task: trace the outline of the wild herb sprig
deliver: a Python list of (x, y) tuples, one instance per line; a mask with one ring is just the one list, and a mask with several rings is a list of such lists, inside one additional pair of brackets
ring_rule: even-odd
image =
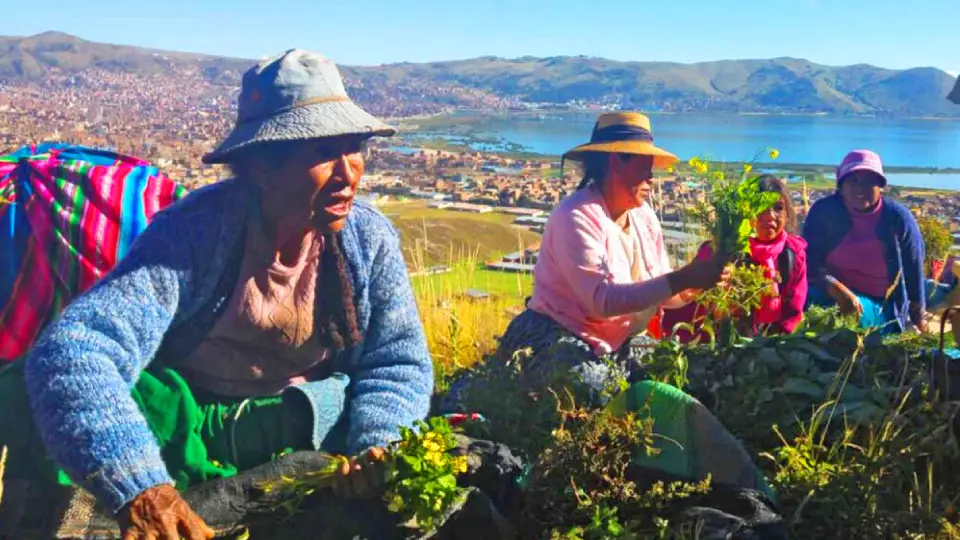
[[(755, 233), (754, 223), (759, 216), (779, 201), (780, 193), (761, 191), (760, 176), (752, 173), (754, 168), (748, 162), (738, 171), (694, 157), (688, 163), (694, 175), (704, 187), (704, 196), (694, 214), (710, 233), (711, 246), (714, 253), (735, 263), (728, 286), (706, 290), (698, 297), (697, 302), (707, 308), (704, 319), (698, 326), (714, 341), (720, 337), (727, 345), (733, 341), (738, 330), (734, 321), (735, 317), (747, 318), (760, 307), (763, 297), (775, 292), (773, 285), (779, 276), (770, 276), (768, 270), (749, 263), (750, 239)], [(780, 154), (775, 148), (769, 151), (770, 159), (776, 159)], [(676, 330), (685, 329), (696, 334), (691, 325), (680, 325)]]
[(456, 476), (467, 471), (467, 456), (455, 456), (451, 453), (458, 445), (450, 424), (443, 417), (433, 417), (426, 422), (418, 421), (415, 429), (401, 428), (401, 440), (392, 445), (388, 453), (389, 474), (384, 499), (390, 512), (398, 513), (411, 520), (422, 530), (432, 530), (447, 509), (464, 491), (457, 483)]
[[(467, 456), (453, 456), (451, 452), (458, 447), (452, 427), (444, 417), (434, 417), (426, 421), (418, 421), (413, 428), (400, 427), (400, 440), (390, 444), (383, 456), (386, 480), (383, 498), (388, 510), (401, 515), (405, 521), (422, 530), (432, 530), (448, 509), (465, 491), (457, 485), (457, 475), (467, 472)], [(337, 472), (348, 458), (340, 455), (328, 455), (328, 465), (322, 469), (301, 474), (294, 478), (286, 477), (260, 486), (263, 491), (286, 490), (292, 495), (279, 507), (290, 516), (297, 512), (308, 497), (318, 490), (331, 488)]]

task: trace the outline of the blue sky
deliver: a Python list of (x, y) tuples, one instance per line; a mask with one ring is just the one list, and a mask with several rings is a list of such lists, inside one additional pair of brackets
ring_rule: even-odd
[(792, 56), (832, 65), (867, 63), (890, 68), (933, 66), (955, 73), (960, 70), (960, 0), (645, 0), (478, 0), (466, 1), (414, 0), (165, 0), (140, 2), (128, 0), (44, 0), (40, 9), (37, 0), (4, 0), (4, 22), (0, 34), (29, 35), (48, 30), (68, 32), (90, 40), (252, 58), (268, 56), (293, 46), (321, 52), (339, 63), (367, 65), (394, 62), (444, 60), (489, 55), (509, 57), (583, 54), (625, 60), (694, 61)]

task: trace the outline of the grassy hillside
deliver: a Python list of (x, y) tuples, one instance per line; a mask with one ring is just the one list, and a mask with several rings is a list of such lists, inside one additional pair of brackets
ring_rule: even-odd
[(0, 37), (0, 79), (40, 79), (53, 67), (65, 73), (72, 73), (91, 68), (97, 68), (144, 75), (161, 74), (173, 68), (193, 70), (200, 76), (210, 81), (237, 86), (241, 75), (253, 62), (248, 60), (187, 53), (154, 50), (136, 47), (91, 42), (61, 32), (46, 32), (35, 36), (25, 37)]
[[(428, 342), (440, 381), (447, 375), (474, 363), (484, 354), (495, 348), (497, 339), (523, 305), (524, 299), (532, 293), (532, 276), (490, 271), (482, 269), (482, 262), (530, 245), (540, 239), (538, 234), (512, 227), (512, 216), (497, 213), (470, 214), (428, 208), (425, 201), (384, 203), (380, 208), (393, 222), (399, 231), (405, 258), (413, 271), (435, 265), (448, 265), (452, 270), (443, 274), (414, 276), (412, 281)], [(463, 295), (468, 289), (475, 289), (491, 294), (490, 298), (478, 300)]]
[(514, 217), (494, 212), (483, 214), (473, 214), (428, 208), (426, 202), (420, 201), (404, 202), (392, 202), (381, 206), (382, 211), (392, 220), (400, 234), (405, 258), (412, 268), (448, 264), (452, 261), (470, 260), (480, 263), (526, 247), (538, 240), (540, 236), (528, 230), (511, 226)]
[[(419, 64), (409, 63), (361, 67), (341, 66), (350, 92), (361, 103), (373, 108), (390, 101), (398, 115), (407, 109), (402, 104), (421, 104), (420, 113), (488, 105), (499, 98), (514, 104), (525, 102), (562, 106), (572, 101), (613, 104), (628, 108), (671, 111), (782, 112), (959, 117), (960, 110), (946, 99), (954, 84), (954, 78), (937, 68), (890, 70), (867, 65), (827, 66), (800, 59), (732, 60), (686, 64), (659, 62), (623, 62), (585, 56), (536, 58), (530, 56), (512, 59), (489, 57)], [(235, 87), (240, 75), (253, 61), (95, 43), (61, 33), (49, 32), (29, 37), (0, 37), (0, 79), (42, 79), (51, 67), (69, 73), (93, 67), (143, 74), (161, 73), (170, 68), (193, 70), (203, 79)]]
[(453, 83), (531, 102), (559, 103), (580, 100), (618, 104), (624, 107), (681, 111), (687, 110), (820, 112), (850, 114), (866, 113), (923, 116), (955, 116), (960, 114), (946, 99), (954, 81), (947, 73), (931, 67), (897, 71), (862, 65), (836, 67), (790, 58), (706, 62), (690, 64), (655, 62), (625, 62), (580, 56), (542, 58), (526, 57), (515, 59), (488, 57), (457, 61), (358, 68), (358, 74), (380, 74), (391, 80), (427, 79), (445, 83)]

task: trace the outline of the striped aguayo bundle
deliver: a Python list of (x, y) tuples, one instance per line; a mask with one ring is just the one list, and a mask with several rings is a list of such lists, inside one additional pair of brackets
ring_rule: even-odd
[(16, 359), (30, 348), (40, 332), (76, 296), (89, 288), (114, 267), (157, 212), (183, 197), (185, 190), (146, 161), (109, 151), (59, 143), (23, 147), (15, 152), (0, 156), (0, 364)]

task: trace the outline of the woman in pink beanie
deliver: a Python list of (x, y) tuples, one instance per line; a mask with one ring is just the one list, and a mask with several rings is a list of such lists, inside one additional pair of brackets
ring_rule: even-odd
[(846, 155), (836, 172), (837, 192), (813, 205), (804, 224), (803, 235), (807, 242), (809, 292), (808, 305), (838, 305), (842, 312), (859, 315), (861, 326), (880, 328), (882, 333), (902, 332), (912, 324), (922, 331), (926, 330), (927, 285), (924, 275), (924, 241), (915, 218), (907, 208), (882, 194), (887, 182), (880, 156), (869, 150), (854, 150)]

